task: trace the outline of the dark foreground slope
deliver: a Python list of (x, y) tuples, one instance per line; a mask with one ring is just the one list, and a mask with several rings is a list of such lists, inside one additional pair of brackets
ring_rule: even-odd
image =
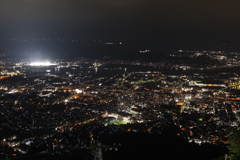
[[(226, 153), (226, 149), (224, 145), (216, 145), (206, 144), (200, 145), (194, 144), (190, 144), (178, 137), (173, 137), (154, 135), (146, 133), (140, 133), (128, 132), (126, 133), (121, 133), (106, 137), (102, 137), (101, 141), (103, 145), (109, 145), (121, 143), (121, 146), (119, 146), (117, 151), (113, 150), (109, 150), (105, 151), (103, 148), (103, 159), (106, 160), (157, 160), (155, 159), (164, 160), (177, 160), (181, 159), (188, 160), (214, 160), (220, 158), (218, 157), (223, 157), (224, 153)], [(77, 151), (71, 154), (70, 158), (75, 160), (80, 158), (83, 159), (93, 159), (93, 157), (86, 149), (81, 151)], [(62, 157), (62, 159), (66, 159), (68, 157)]]

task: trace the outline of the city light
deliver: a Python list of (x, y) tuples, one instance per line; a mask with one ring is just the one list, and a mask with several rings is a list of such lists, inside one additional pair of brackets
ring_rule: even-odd
[(29, 64), (32, 66), (44, 66), (57, 65), (55, 63), (45, 62), (33, 62)]
[[(127, 60), (85, 59), (80, 58), (72, 61), (57, 59), (51, 62), (46, 60), (26, 61), (20, 60), (2, 62), (2, 78), (0, 88), (1, 104), (0, 111), (3, 121), (0, 125), (15, 126), (9, 134), (1, 137), (0, 145), (11, 147), (14, 150), (22, 149), (20, 143), (33, 150), (36, 144), (43, 144), (45, 149), (39, 148), (39, 153), (56, 150), (61, 154), (68, 153), (64, 149), (87, 146), (85, 141), (80, 136), (84, 137), (88, 133), (91, 138), (100, 137), (126, 132), (137, 132), (163, 136), (168, 133), (196, 144), (201, 145), (208, 143), (212, 145), (219, 145), (227, 143), (229, 139), (225, 130), (236, 128), (240, 123), (240, 80), (235, 68), (227, 68), (228, 72), (222, 72), (226, 69), (226, 65), (218, 66), (214, 63), (207, 67), (200, 65), (201, 70), (194, 65), (187, 69), (192, 74), (186, 74), (185, 65), (181, 67), (181, 63), (165, 65), (168, 61), (145, 63)], [(229, 60), (222, 64), (233, 62), (233, 66), (240, 66), (238, 62), (231, 61), (232, 55), (224, 54)], [(192, 62), (197, 60), (193, 53), (187, 56)], [(37, 130), (43, 139), (39, 140), (35, 134)], [(31, 154), (26, 151), (25, 153), (19, 152), (15, 154)], [(64, 133), (71, 132), (67, 138)], [(130, 66), (136, 66), (133, 72)], [(26, 134), (26, 138), (21, 138), (22, 134)], [(180, 51), (173, 59), (180, 55)], [(98, 73), (94, 72), (97, 66)], [(17, 111), (21, 116), (16, 115)], [(63, 149), (59, 152), (58, 148)], [(219, 55), (210, 55), (214, 57)], [(19, 130), (23, 132), (18, 134)]]
[(74, 90), (78, 93), (82, 93), (83, 91), (78, 89)]

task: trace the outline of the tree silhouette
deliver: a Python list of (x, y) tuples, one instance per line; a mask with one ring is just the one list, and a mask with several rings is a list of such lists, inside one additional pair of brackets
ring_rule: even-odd
[(230, 144), (229, 144), (228, 148), (230, 152), (230, 156), (229, 156), (231, 160), (239, 160), (240, 158), (240, 130), (236, 130), (238, 131), (233, 131), (231, 135), (229, 137)]

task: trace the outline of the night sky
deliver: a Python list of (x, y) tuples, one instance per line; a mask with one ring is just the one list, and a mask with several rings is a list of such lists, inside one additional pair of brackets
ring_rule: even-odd
[(216, 41), (219, 43), (223, 43), (227, 42), (236, 43), (240, 42), (240, 20), (240, 1), (238, 0), (0, 0), (0, 32), (1, 38), (83, 38), (89, 38), (121, 40), (128, 39), (143, 39), (146, 41), (160, 40), (169, 42), (174, 41), (203, 42)]

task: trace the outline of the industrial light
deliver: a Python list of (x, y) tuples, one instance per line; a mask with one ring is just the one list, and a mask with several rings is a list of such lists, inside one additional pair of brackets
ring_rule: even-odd
[(48, 62), (33, 62), (29, 64), (32, 66), (45, 66), (56, 65), (56, 64)]

